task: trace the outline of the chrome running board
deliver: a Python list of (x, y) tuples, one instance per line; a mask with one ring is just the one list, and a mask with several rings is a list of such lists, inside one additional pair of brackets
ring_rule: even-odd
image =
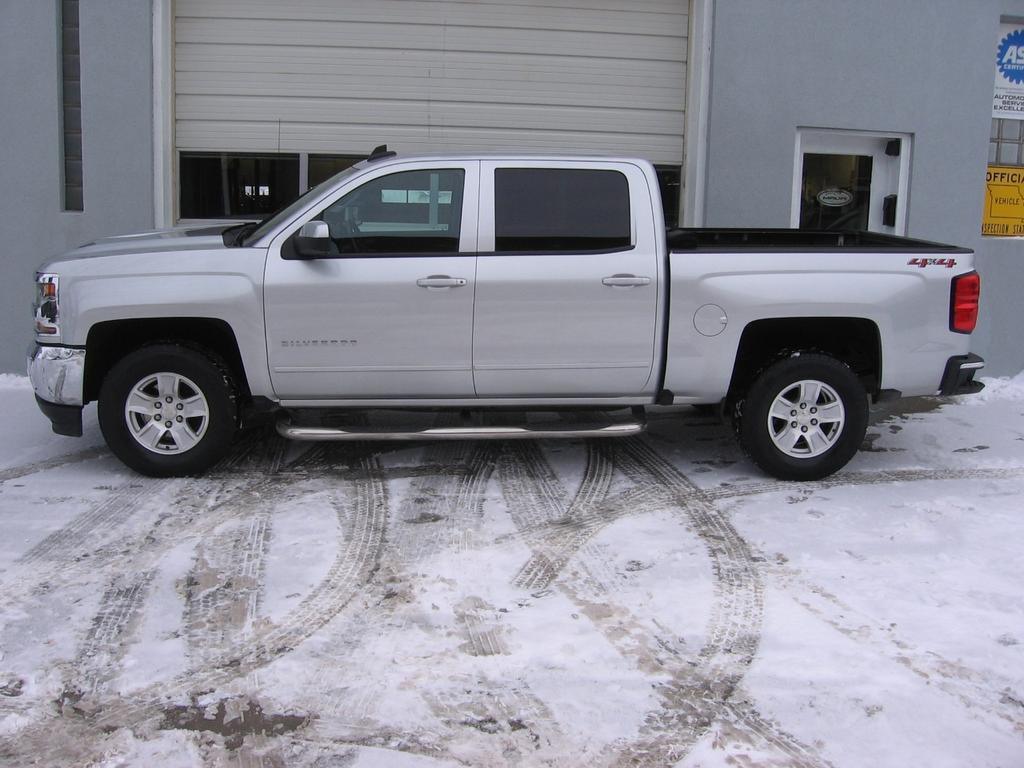
[(276, 426), (278, 433), (285, 438), (309, 441), (406, 441), (429, 440), (501, 440), (524, 439), (560, 439), (610, 437), (625, 437), (640, 434), (645, 430), (646, 424), (642, 422), (629, 422), (590, 427), (568, 424), (563, 429), (551, 424), (536, 428), (517, 426), (481, 426), (435, 427), (405, 431), (388, 430), (348, 429), (318, 426), (298, 426), (285, 419), (278, 422)]

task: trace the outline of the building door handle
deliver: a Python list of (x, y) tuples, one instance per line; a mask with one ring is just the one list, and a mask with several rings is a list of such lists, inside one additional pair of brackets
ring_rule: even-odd
[(432, 289), (442, 289), (465, 286), (468, 281), (464, 278), (455, 278), (445, 275), (433, 275), (428, 277), (418, 279), (416, 282), (417, 286)]
[(627, 287), (644, 286), (651, 283), (651, 278), (647, 277), (643, 277), (627, 274), (617, 274), (602, 279), (602, 285), (614, 287)]

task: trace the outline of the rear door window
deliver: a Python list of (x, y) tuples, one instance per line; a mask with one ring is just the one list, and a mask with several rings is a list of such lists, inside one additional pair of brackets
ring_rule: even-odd
[(495, 173), (495, 248), (497, 252), (603, 252), (629, 249), (631, 245), (631, 223), (628, 181), (622, 173), (612, 170), (545, 168), (496, 168)]

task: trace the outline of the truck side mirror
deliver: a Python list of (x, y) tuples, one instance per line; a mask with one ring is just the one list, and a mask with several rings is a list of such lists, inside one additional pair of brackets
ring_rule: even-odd
[(328, 223), (315, 219), (302, 225), (294, 240), (294, 249), (297, 257), (301, 259), (312, 259), (321, 258), (330, 254), (331, 239)]

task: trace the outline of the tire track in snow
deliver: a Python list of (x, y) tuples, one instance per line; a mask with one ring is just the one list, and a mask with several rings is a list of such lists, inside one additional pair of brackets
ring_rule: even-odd
[(832, 765), (813, 749), (786, 731), (777, 723), (761, 715), (750, 702), (730, 700), (725, 706), (726, 717), (719, 723), (720, 728), (716, 736), (716, 744), (726, 749), (736, 744), (741, 748), (750, 746), (761, 752), (773, 749), (783, 757), (785, 768), (826, 768)]
[(908, 669), (969, 709), (978, 710), (1012, 725), (1016, 732), (1024, 735), (1024, 712), (1019, 704), (1020, 692), (1011, 691), (1009, 679), (1001, 689), (995, 686), (991, 675), (986, 676), (957, 661), (950, 660), (932, 650), (922, 650), (900, 639), (892, 625), (882, 622), (855, 609), (836, 595), (804, 578), (796, 569), (779, 564), (765, 565), (765, 573), (785, 588), (785, 594), (810, 613), (855, 643), (870, 647), (881, 655)]
[[(963, 479), (1001, 479), (1007, 477), (1019, 477), (1024, 473), (1022, 469), (994, 470), (907, 470), (878, 473), (857, 473), (867, 478), (861, 482), (850, 482), (850, 475), (845, 474), (814, 484), (780, 483), (767, 483), (750, 486), (738, 486), (700, 491), (689, 482), (689, 488), (673, 490), (670, 496), (678, 501), (678, 494), (702, 494), (706, 503), (756, 494), (824, 487), (922, 480)], [(557, 574), (579, 549), (585, 545), (602, 526), (624, 515), (637, 513), (636, 507), (630, 505), (619, 514), (614, 511), (614, 505), (605, 500), (606, 508), (602, 511), (602, 502), (596, 500), (586, 509), (579, 509), (573, 519), (564, 514), (565, 508), (573, 503), (562, 490), (549, 488), (545, 495), (550, 498), (561, 499), (562, 510), (559, 517), (553, 518), (549, 515), (538, 514), (536, 522), (521, 529), (520, 535), (529, 542), (534, 537), (547, 535), (542, 547), (556, 547), (561, 534), (576, 535), (576, 531), (590, 523), (594, 527), (579, 546), (574, 543), (565, 545), (553, 573)], [(821, 764), (819, 759), (785, 734), (779, 734), (777, 726), (765, 720), (757, 712), (729, 699), (722, 710), (726, 713), (721, 719), (739, 726), (745, 723), (751, 732), (758, 731), (762, 737), (781, 751), (791, 750), (793, 759), (805, 760), (808, 765)], [(293, 465), (287, 465), (279, 453), (277, 466), (286, 477), (277, 476), (273, 481), (286, 487), (302, 479), (301, 475), (316, 464), (318, 458), (331, 453), (329, 449), (317, 447)], [(377, 469), (381, 479), (424, 476), (422, 469), (398, 469), (385, 471)], [(641, 499), (640, 493), (645, 493), (648, 500), (655, 503), (662, 490), (637, 487), (635, 499)], [(353, 482), (364, 470), (362, 466), (339, 470), (338, 474)], [(207, 487), (218, 493), (224, 493), (226, 478), (218, 478)], [(472, 541), (450, 529), (451, 536), (458, 537), (460, 547), (469, 547)], [(550, 585), (553, 575), (544, 580), (529, 583), (539, 585)], [(548, 481), (558, 484), (549, 468)], [(421, 555), (430, 555), (431, 549), (425, 546)], [(246, 472), (253, 470), (236, 465), (236, 470)], [(193, 490), (198, 494), (205, 493), (204, 489), (198, 486)], [(641, 470), (637, 470), (635, 477), (642, 478), (642, 461)], [(486, 685), (479, 694), (486, 697)], [(543, 509), (544, 502), (538, 502), (539, 508)], [(444, 462), (438, 462), (437, 467), (445, 466)], [(486, 716), (481, 722), (486, 726)], [(190, 535), (194, 529), (186, 529)], [(437, 543), (443, 540), (443, 536), (437, 539)], [(247, 483), (253, 478), (245, 477)], [(253, 484), (250, 488), (261, 487)], [(421, 528), (430, 526), (415, 526)]]
[(183, 623), (190, 657), (200, 662), (226, 654), (253, 627), (262, 595), (265, 559), (270, 542), (273, 506), (263, 503), (247, 520), (243, 519), (227, 530), (219, 531), (199, 542), (193, 567), (187, 577)]
[[(509, 442), (502, 445), (497, 464), (497, 474), (508, 512), (519, 531), (516, 537), (537, 548), (514, 576), (512, 582), (522, 589), (546, 590), (563, 562), (564, 549), (556, 545), (560, 533), (587, 528), (580, 515), (589, 515), (599, 521), (601, 511), (594, 512), (607, 495), (612, 475), (611, 463), (605, 445), (589, 440), (586, 445), (586, 466), (580, 486), (570, 498), (536, 443)], [(501, 754), (495, 760), (508, 760), (512, 754), (535, 759), (563, 740), (564, 736), (551, 710), (522, 680), (513, 686), (475, 678), (465, 682), (463, 696), (454, 696), (449, 706), (434, 710), (447, 723), (501, 737)], [(553, 751), (551, 759), (556, 761), (558, 753)]]
[(866, 472), (842, 472), (814, 482), (772, 481), (707, 489), (701, 491), (710, 502), (780, 492), (797, 493), (836, 487), (879, 485), (902, 482), (938, 481), (944, 480), (1009, 479), (1024, 477), (1024, 468), (1008, 468), (934, 469), (883, 470)]
[(756, 556), (726, 517), (691, 481), (642, 439), (630, 438), (620, 443), (622, 450), (617, 463), (620, 469), (637, 484), (659, 483), (669, 494), (674, 510), (703, 542), (712, 564), (714, 599), (704, 644), (693, 663), (676, 664), (670, 671), (671, 679), (658, 690), (664, 704), (646, 715), (638, 740), (624, 746), (613, 762), (622, 766), (662, 766), (683, 758), (716, 721), (724, 720), (754, 731), (800, 766), (828, 765), (811, 749), (746, 707), (743, 721), (735, 721), (740, 709), (729, 710), (730, 702), (758, 650), (763, 616), (763, 586)]
[(106, 588), (100, 602), (100, 607), (77, 654), (75, 665), (75, 675), (70, 688), (78, 694), (96, 694), (110, 677), (115, 666), (123, 657), (131, 640), (132, 631), (141, 611), (155, 573), (151, 570), (117, 579)]
[[(242, 480), (252, 484), (252, 479), (230, 471), (244, 461), (248, 460), (257, 476), (257, 486), (269, 482), (268, 475), (274, 475), (279, 462), (280, 449), (264, 449), (263, 454), (258, 454), (260, 443), (255, 437), (236, 443), (226, 457), (213, 467), (205, 478), (189, 479), (153, 479), (137, 476), (46, 537), (30, 549), (15, 562), (21, 571), (28, 571), (34, 581), (43, 581), (52, 573), (67, 573), (69, 562), (81, 562), (83, 555), (92, 556), (102, 551), (113, 533), (136, 512), (149, 504), (164, 504), (168, 499), (179, 500), (216, 492), (216, 484), (227, 482), (232, 483)], [(94, 559), (84, 565), (84, 570), (95, 571), (104, 564)]]
[[(537, 750), (550, 745), (562, 736), (552, 712), (524, 680), (511, 685), (484, 674), (461, 677), (451, 680), (444, 691), (424, 691), (423, 696), (434, 714), (449, 731), (448, 739), (464, 738), (468, 728), (488, 736), (478, 744), (480, 749), (493, 750), (492, 759), (498, 762), (535, 756)], [(467, 655), (478, 657), (502, 656), (508, 652), (500, 613), (478, 596), (471, 595), (455, 606), (455, 616), (462, 628), (466, 642), (462, 648)], [(514, 444), (478, 443), (474, 451), (475, 456), (487, 455), (488, 465), (487, 480), (493, 472), (498, 475), (503, 489), (507, 484), (509, 472), (525, 485), (530, 471), (522, 462), (508, 460), (522, 448)], [(513, 512), (506, 493), (506, 505), (513, 517), (525, 515), (535, 526), (548, 521), (545, 511), (539, 504)], [(478, 483), (472, 492), (476, 506), (482, 506), (484, 486)], [(561, 502), (568, 502), (561, 488), (551, 483), (550, 487)], [(550, 467), (545, 463), (532, 469), (551, 473)], [(457, 542), (457, 549), (467, 549), (469, 542)]]
[[(380, 656), (402, 655), (397, 643), (406, 628), (419, 619), (403, 608), (409, 604), (402, 596), (422, 574), (413, 573), (422, 562), (443, 552), (459, 553), (473, 546), (474, 533), (482, 522), (487, 486), (495, 465), (495, 446), (490, 443), (435, 442), (427, 445), (422, 462), (442, 469), (432, 477), (400, 469), (388, 474), (411, 482), (391, 522), (384, 568), (378, 579), (378, 591), (384, 590), (377, 605), (387, 613), (368, 623), (363, 617), (358, 626), (346, 627), (344, 645), (352, 649), (367, 639), (377, 624), (386, 626), (386, 636), (395, 640), (394, 645), (377, 649)], [(321, 713), (325, 720), (344, 723), (343, 734), (332, 737), (351, 744), (381, 743), (389, 727), (374, 722), (373, 713), (388, 688), (384, 679), (349, 688), (345, 699), (337, 699), (330, 711)], [(490, 621), (485, 600), (471, 595), (454, 607), (453, 616), (460, 632), (466, 640), (463, 649), (468, 655), (487, 656), (505, 652), (502, 629), (497, 621)], [(421, 693), (434, 715), (449, 728), (448, 734), (432, 730), (415, 738), (431, 745), (427, 752), (435, 754), (458, 734), (467, 709), (477, 697), (466, 693), (472, 686), (456, 686), (458, 693), (450, 696)], [(523, 708), (542, 706), (527, 690), (515, 693)], [(479, 695), (509, 704), (510, 691), (494, 690)], [(327, 662), (334, 668), (346, 662), (332, 659)]]
[(270, 426), (261, 426), (243, 430), (237, 437), (229, 454), (212, 469), (210, 473), (236, 473), (240, 471), (251, 471), (275, 474), (281, 470), (284, 456), (290, 444)]
[[(671, 680), (658, 689), (664, 705), (647, 715), (640, 739), (632, 744), (617, 744), (603, 756), (618, 765), (664, 765), (681, 758), (725, 711), (726, 704), (756, 654), (763, 605), (760, 578), (748, 547), (724, 517), (710, 504), (693, 484), (644, 443), (636, 439), (616, 442), (614, 465), (636, 484), (633, 495), (657, 503), (658, 499), (671, 502), (706, 545), (714, 568), (716, 604), (708, 628), (708, 638), (694, 666), (672, 647), (676, 639), (651, 631), (623, 608), (592, 600), (593, 586), (586, 577), (578, 574), (560, 579), (557, 585), (622, 653), (643, 668), (668, 672)], [(575, 516), (562, 514), (557, 500), (565, 497), (549, 469), (545, 471), (543, 456), (534, 448), (518, 448), (522, 469), (501, 468), (508, 505), (521, 531), (546, 527), (537, 520), (553, 521), (547, 526), (551, 534), (566, 528)], [(557, 559), (562, 566), (605, 525), (620, 517), (644, 511), (644, 506), (631, 506), (615, 514), (591, 517), (591, 526), (572, 527), (574, 535), (564, 542)], [(771, 735), (770, 743), (792, 759), (809, 753), (809, 749), (760, 718), (756, 728)], [(577, 509), (591, 507), (602, 494), (584, 482)], [(535, 566), (531, 573), (543, 573), (545, 583), (550, 583), (561, 568), (541, 569)], [(801, 759), (800, 765), (821, 765), (819, 758)], [(603, 469), (584, 476), (604, 477)], [(526, 534), (527, 541), (536, 541), (538, 536)], [(669, 659), (675, 657), (675, 664), (666, 664), (666, 652)], [(533, 488), (526, 478), (539, 481)]]
[[(539, 591), (549, 588), (570, 561), (586, 548), (587, 544), (605, 528), (620, 518), (641, 514), (664, 505), (666, 501), (665, 494), (657, 489), (635, 487), (626, 491), (610, 496), (598, 503), (576, 510), (572, 516), (565, 519), (522, 529), (514, 537), (524, 540), (534, 552), (513, 580), (514, 585), (532, 591)], [(501, 539), (513, 538), (508, 536)]]
[[(288, 485), (309, 479), (309, 474), (328, 474), (333, 479), (338, 479), (345, 485), (334, 493), (334, 503), (341, 528), (346, 533), (333, 567), (319, 587), (311, 595), (319, 590), (338, 592), (339, 571), (346, 568), (365, 571), (364, 578), (357, 580), (357, 587), (368, 581), (378, 566), (388, 506), (379, 502), (386, 497), (383, 482), (385, 474), (375, 457), (381, 452), (380, 446), (368, 443), (343, 446), (324, 445), (322, 449), (309, 451), (297, 461), (284, 468), (278, 479)], [(275, 631), (266, 633), (259, 640), (264, 649), (256, 648), (256, 653), (266, 655), (266, 648), (270, 645), (270, 653), (282, 653), (298, 644), (302, 640), (287, 632), (288, 625), (295, 623), (297, 612), (299, 623), (310, 625), (310, 616), (301, 616), (303, 605), (280, 623)], [(217, 686), (230, 677), (241, 676), (245, 667), (260, 668), (262, 659), (245, 658), (236, 652), (231, 659), (213, 657), (208, 660), (207, 667), (217, 667), (223, 672), (224, 665), (237, 671), (224, 675), (216, 672), (191, 678), (190, 682), (195, 689), (197, 680), (207, 682), (204, 687)], [(477, 519), (481, 516), (477, 505), (464, 503), (466, 498), (481, 494), (487, 477), (478, 471), (475, 478), (476, 490), (464, 490), (451, 496), (445, 493), (437, 494), (437, 501), (449, 504), (454, 514), (448, 516), (454, 526), (458, 524), (458, 515), (469, 509)], [(360, 568), (361, 559), (352, 555), (362, 537), (358, 532), (368, 528), (372, 537), (378, 541), (377, 553), (371, 568)], [(313, 625), (304, 633), (307, 637), (332, 618), (343, 606), (336, 602), (329, 609), (330, 615), (314, 612)], [(454, 470), (451, 474), (459, 478), (468, 478), (465, 462), (461, 460), (454, 464), (433, 464), (435, 469), (446, 466)], [(398, 470), (395, 475), (430, 478), (425, 472)], [(446, 442), (444, 447), (447, 452), (463, 453), (466, 449)], [(355, 502), (345, 493), (346, 487), (355, 484)], [(353, 588), (342, 602), (346, 603), (357, 591)], [(336, 460), (345, 460), (346, 466), (337, 467)], [(184, 686), (177, 686), (177, 694), (181, 694)], [(488, 461), (485, 456), (482, 466), (486, 468)], [(359, 453), (365, 454), (360, 462)], [(438, 541), (447, 537), (441, 534)]]
[(94, 447), (24, 465), (12, 467), (0, 471), (0, 484), (50, 470), (60, 468), (111, 455), (108, 448), (102, 447)]
[[(421, 563), (443, 552), (459, 553), (475, 547), (474, 534), (482, 522), (488, 482), (494, 470), (497, 448), (493, 443), (460, 443), (436, 442), (427, 445), (421, 464), (441, 469), (432, 476), (405, 468), (382, 472), (385, 476), (411, 481), (402, 503), (392, 515), (383, 570), (378, 576), (376, 592), (384, 592), (376, 606), (388, 613), (369, 622), (364, 615), (344, 630), (344, 648), (355, 648), (384, 626), (386, 635), (397, 642), (408, 626), (418, 620), (401, 595), (422, 575), (414, 572)], [(403, 734), (395, 748), (416, 753), (439, 755), (455, 740), (464, 738), (467, 728), (494, 735), (501, 731), (520, 749), (533, 749), (533, 723), (555, 723), (552, 714), (524, 683), (511, 686), (472, 677), (449, 679), (445, 691), (423, 690), (420, 695), (443, 727)], [(331, 707), (319, 708), (320, 724), (338, 723), (330, 737), (332, 743), (390, 745), (390, 727), (374, 722), (374, 712), (388, 685), (385, 679), (348, 686), (344, 697), (335, 698)], [(478, 596), (470, 594), (453, 607), (454, 624), (465, 639), (461, 652), (480, 658), (503, 655), (507, 651), (499, 614)], [(375, 653), (384, 657), (402, 654), (397, 644), (390, 648), (379, 647)], [(336, 675), (347, 660), (331, 658), (325, 661)]]
[(217, 692), (225, 685), (256, 670), (295, 648), (337, 615), (370, 579), (377, 568), (386, 527), (387, 507), (386, 491), (380, 479), (376, 457), (361, 458), (365, 482), (354, 484), (347, 494), (335, 493), (334, 506), (345, 531), (334, 560), (326, 576), (289, 615), (276, 625), (245, 638), (227, 653), (210, 659), (170, 681), (132, 693), (131, 699), (117, 700), (101, 705), (92, 721), (94, 726), (104, 729), (126, 726), (132, 727), (161, 716), (166, 706), (175, 700), (185, 698), (193, 691)]
[(545, 752), (554, 739), (560, 736), (553, 712), (539, 699), (525, 682), (494, 678), (486, 674), (465, 674), (448, 678), (446, 691), (424, 691), (422, 697), (451, 734), (456, 735), (464, 742), (466, 733), (472, 731), (482, 734), (471, 747), (465, 749), (467, 756), (461, 759), (449, 745), (450, 737), (434, 743), (445, 748), (444, 757), (471, 765), (557, 765), (565, 763), (558, 754)]
[[(945, 659), (932, 651), (919, 651), (893, 635), (892, 628), (862, 615), (855, 625), (849, 618), (859, 613), (833, 594), (801, 577), (795, 570), (777, 564), (764, 569), (785, 585), (801, 584), (803, 595), (787, 590), (787, 594), (805, 609), (845, 636), (856, 642), (875, 646), (877, 650), (931, 683), (969, 708), (977, 709), (1011, 724), (1019, 732), (1024, 732), (1024, 719), (1014, 693), (1006, 686), (1000, 691), (992, 689), (992, 680), (956, 662)], [(821, 489), (919, 482), (933, 482), (951, 480), (996, 480), (1015, 479), (1024, 476), (1024, 467), (981, 468), (967, 468), (887, 470), (868, 472), (844, 472), (810, 483), (771, 481), (749, 485), (710, 489), (704, 492), (711, 500), (726, 500), (782, 492), (807, 495)]]
[[(240, 509), (270, 509), (301, 475), (293, 476), (285, 472), (275, 473), (282, 465), (280, 452), (273, 449), (262, 450), (254, 443), (240, 445), (205, 477), (187, 480), (139, 481), (151, 488), (159, 483), (184, 483), (176, 494), (171, 495), (175, 500), (175, 509), (159, 515), (148, 529), (136, 532), (135, 539), (126, 545), (104, 546), (79, 562), (65, 563), (55, 579), (61, 583), (88, 582), (91, 575), (106, 561), (122, 560), (121, 571), (149, 572), (158, 566), (161, 559), (168, 550), (189, 539), (201, 541), (221, 525), (237, 516)], [(75, 721), (59, 720), (73, 731), (83, 728), (93, 734), (97, 716), (109, 709), (153, 717), (160, 716), (159, 702), (165, 697), (154, 698), (149, 709), (133, 703), (145, 690), (112, 701), (100, 691), (88, 696), (90, 670), (82, 665), (80, 655), (66, 676), (66, 690), (72, 691), (76, 699), (73, 707), (61, 709)], [(58, 743), (49, 748), (48, 729), (34, 738), (35, 726), (30, 726), (26, 735), (26, 758), (49, 755), (57, 763), (63, 759)], [(104, 624), (103, 614), (116, 614), (118, 610), (103, 602), (93, 623)], [(240, 459), (248, 462), (248, 471), (239, 470)], [(178, 686), (179, 690), (188, 690), (184, 675)], [(190, 669), (188, 675), (203, 671), (203, 666)], [(86, 694), (80, 701), (76, 692), (86, 688)], [(76, 744), (80, 739), (72, 737), (65, 740)], [(159, 690), (161, 686), (155, 685), (146, 690)], [(40, 744), (46, 744), (43, 753), (39, 753)], [(190, 679), (197, 682), (201, 675)], [(138, 723), (126, 722), (130, 727)]]
[[(108, 693), (107, 687), (119, 672), (118, 664), (125, 656), (134, 636), (155, 571), (117, 575), (104, 590), (99, 607), (81, 643), (74, 659), (65, 666), (63, 686), (55, 701), (46, 701), (44, 713), (40, 718), (40, 701), (25, 702), (19, 714), (36, 719), (34, 724), (16, 731), (17, 738), (6, 743), (0, 738), (0, 758), (19, 765), (57, 765), (84, 764), (89, 761), (80, 751), (93, 749), (91, 742), (95, 735), (85, 724), (97, 702)], [(55, 724), (53, 713), (54, 706), (60, 718)]]
[(453, 608), (456, 619), (462, 626), (468, 641), (463, 645), (464, 652), (475, 657), (507, 655), (509, 652), (504, 641), (504, 634), (495, 614), (495, 608), (474, 594), (462, 600)]
[[(81, 731), (92, 734), (122, 727), (137, 728), (160, 721), (168, 707), (198, 692), (217, 693), (226, 685), (253, 672), (296, 646), (320, 628), (344, 607), (375, 570), (386, 523), (386, 495), (375, 468), (378, 464), (372, 456), (360, 460), (365, 482), (352, 484), (351, 494), (337, 493), (334, 502), (336, 512), (343, 521), (344, 538), (326, 577), (281, 624), (253, 634), (222, 655), (205, 659), (170, 681), (156, 684), (122, 697), (100, 697), (76, 702), (72, 709), (65, 708), (63, 722), (70, 733)], [(43, 723), (23, 731), (13, 754), (21, 754), (28, 763), (30, 758), (46, 764), (57, 764), (66, 759), (68, 738), (51, 739), (52, 724)], [(274, 494), (254, 493), (253, 502), (272, 504)], [(281, 488), (291, 484), (286, 478)]]
[(402, 571), (447, 547), (464, 548), (466, 533), (479, 527), (483, 514), (484, 492), (494, 466), (493, 447), (476, 443), (443, 441), (427, 445), (423, 458), (425, 464), (446, 468), (442, 472), (424, 476), (416, 472), (403, 473), (410, 481), (408, 492), (397, 510), (389, 539), (389, 568), (395, 576), (400, 576)]
[[(99, 501), (38, 543), (13, 564), (0, 583), (0, 591), (15, 601), (26, 601), (42, 587), (46, 593), (69, 584), (92, 580), (105, 568), (142, 556), (152, 559), (161, 555), (168, 540), (203, 536), (236, 513), (236, 506), (257, 501), (279, 483), (273, 469), (273, 454), (265, 452), (253, 456), (254, 442), (235, 444), (230, 454), (201, 478), (155, 480), (139, 476)], [(126, 525), (132, 518), (148, 511), (150, 516), (145, 529)], [(248, 455), (251, 471), (243, 473), (229, 470)], [(161, 507), (170, 507), (172, 511), (161, 511)]]
[(37, 567), (42, 560), (55, 561), (49, 570), (63, 570), (67, 558), (96, 548), (107, 535), (151, 499), (164, 497), (167, 491), (177, 481), (169, 480), (147, 481), (136, 479), (95, 504), (60, 528), (47, 536), (21, 556), (15, 563), (24, 568), (30, 567), (39, 575), (45, 570)]
[(733, 660), (745, 668), (751, 662), (759, 643), (763, 609), (763, 587), (757, 565), (749, 547), (726, 517), (711, 504), (694, 484), (645, 442), (631, 440), (624, 445), (619, 464), (620, 469), (638, 484), (659, 483), (675, 504), (675, 510), (703, 542), (711, 560), (714, 577), (715, 601), (708, 627), (708, 640), (700, 655), (716, 660), (715, 665), (733, 666)]
[(492, 446), (461, 442), (435, 442), (427, 446), (423, 456), (424, 463), (441, 471), (428, 474), (402, 469), (390, 472), (382, 469), (381, 476), (411, 481), (402, 503), (393, 513), (386, 544), (386, 556), (382, 557), (382, 571), (378, 579), (385, 591), (380, 603), (390, 607), (413, 576), (410, 571), (422, 561), (447, 549), (460, 551), (468, 546), (467, 540), (482, 521), (484, 495), (494, 464)]
[[(147, 529), (136, 529), (88, 554), (65, 563), (61, 569), (48, 574), (45, 562), (31, 575), (45, 579), (35, 589), (27, 577), (4, 590), (8, 609), (20, 607), (27, 617), (15, 624), (2, 627), (4, 634), (23, 632), (19, 625), (31, 626), (33, 615), (54, 610), (49, 605), (69, 587), (80, 592), (100, 578), (114, 579), (115, 588), (96, 586), (104, 592), (90, 626), (106, 627), (114, 616), (123, 615), (126, 595), (143, 601), (146, 589), (130, 589), (116, 586), (117, 582), (133, 583), (139, 573), (153, 576), (166, 552), (185, 540), (200, 539), (235, 514), (235, 504), (253, 502), (261, 496), (260, 489), (266, 485), (266, 478), (255, 479), (251, 477), (232, 483), (204, 479), (181, 481), (180, 492), (170, 501), (170, 508), (156, 515)], [(67, 690), (81, 690), (88, 694), (95, 694), (88, 662), (93, 653), (85, 652), (68, 664), (63, 674)], [(116, 677), (116, 658), (111, 657), (107, 677)]]
[[(197, 666), (214, 666), (235, 647), (253, 636), (265, 587), (265, 561), (271, 541), (273, 516), (279, 502), (301, 492), (301, 486), (314, 472), (335, 477), (340, 452), (329, 450), (317, 443), (317, 450), (307, 450), (287, 463), (285, 459), (289, 443), (274, 434), (272, 443), (265, 447), (256, 446), (250, 458), (267, 467), (268, 474), (277, 478), (264, 491), (248, 520), (211, 538), (209, 545), (204, 541), (200, 546), (190, 580), (189, 596), (186, 600), (185, 618), (190, 654)], [(287, 760), (275, 738), (257, 729), (246, 733), (243, 742), (231, 753), (234, 764), (246, 767), (285, 766)], [(244, 675), (244, 684), (237, 681), (231, 686), (236, 689), (241, 685), (251, 693), (241, 699), (220, 699), (225, 707), (243, 703), (242, 712), (257, 704), (261, 688), (260, 669), (258, 665)], [(351, 515), (355, 514), (335, 497), (332, 503), (341, 531), (351, 530)], [(369, 446), (351, 448), (343, 457), (349, 464), (372, 454)], [(286, 626), (293, 617), (289, 616), (277, 627)], [(264, 617), (261, 626), (273, 626)], [(338, 548), (346, 546), (343, 539)], [(325, 582), (331, 579), (330, 571)]]
[[(594, 522), (603, 522), (608, 516), (595, 513), (595, 509), (608, 494), (611, 484), (613, 468), (609, 450), (602, 442), (588, 441), (586, 445), (586, 465), (581, 485), (573, 499), (566, 507), (564, 516), (556, 524), (562, 529), (553, 534), (549, 528), (541, 533), (535, 528), (525, 537), (533, 553), (513, 579), (513, 585), (528, 590), (542, 590), (547, 588), (569, 560), (598, 529)], [(535, 471), (538, 465), (536, 459), (526, 459)], [(539, 471), (546, 474), (543, 466)]]

